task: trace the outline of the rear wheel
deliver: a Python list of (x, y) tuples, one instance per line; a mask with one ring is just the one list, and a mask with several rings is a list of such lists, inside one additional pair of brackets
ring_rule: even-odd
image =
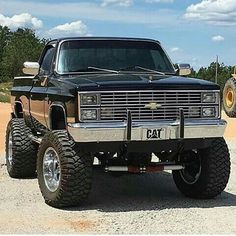
[(38, 181), (41, 192), (47, 204), (58, 208), (78, 205), (87, 198), (91, 188), (92, 176), (92, 163), (93, 163), (91, 154), (79, 151), (74, 141), (71, 139), (66, 131), (54, 131), (46, 133), (39, 147), (37, 166)]
[(236, 80), (235, 78), (231, 78), (229, 79), (228, 79), (224, 87), (223, 94), (223, 101), (224, 109), (226, 113), (229, 117), (236, 117)]
[(179, 171), (173, 171), (173, 177), (176, 185), (179, 190), (185, 195), (189, 197), (196, 198), (207, 198), (205, 199), (213, 198), (222, 192), (225, 188), (228, 182), (229, 177), (230, 173), (230, 158), (228, 148), (223, 138), (218, 138), (213, 140), (210, 147), (206, 149), (202, 150), (193, 150), (185, 153), (181, 155), (179, 160), (181, 164), (183, 164), (185, 168)]
[(19, 118), (15, 118), (10, 120), (7, 127), (6, 134), (6, 160), (7, 170), (10, 176), (14, 178), (22, 178), (31, 177), (35, 176), (36, 166), (36, 161), (37, 145), (33, 143), (30, 137), (32, 134), (31, 130), (25, 125), (24, 119)]

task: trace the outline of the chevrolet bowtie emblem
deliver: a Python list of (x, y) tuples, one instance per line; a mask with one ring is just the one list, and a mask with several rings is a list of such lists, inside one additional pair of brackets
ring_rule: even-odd
[(145, 108), (149, 108), (151, 110), (156, 110), (156, 109), (161, 107), (163, 106), (154, 102), (152, 102), (150, 103), (145, 105)]

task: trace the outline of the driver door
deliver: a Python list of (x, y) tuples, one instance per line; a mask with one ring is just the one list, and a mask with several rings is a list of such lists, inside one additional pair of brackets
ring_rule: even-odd
[(45, 112), (45, 101), (46, 103), (48, 99), (47, 90), (47, 86), (48, 80), (50, 76), (52, 73), (52, 67), (55, 54), (55, 44), (48, 44), (44, 50), (40, 65), (39, 74), (35, 77), (34, 81), (33, 86), (30, 92), (30, 113), (32, 120), (34, 124), (38, 122), (44, 126), (46, 127)]

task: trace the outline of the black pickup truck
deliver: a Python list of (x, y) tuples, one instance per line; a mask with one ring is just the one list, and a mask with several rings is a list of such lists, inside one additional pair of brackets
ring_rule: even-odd
[(218, 85), (206, 81), (184, 77), (191, 72), (189, 65), (180, 64), (176, 69), (159, 42), (154, 40), (131, 38), (65, 38), (50, 41), (45, 47), (38, 62), (25, 62), (23, 72), (31, 76), (18, 77), (14, 78), (14, 85), (11, 91), (12, 118), (8, 125), (6, 135), (6, 155), (7, 169), (10, 176), (14, 178), (30, 177), (37, 173), (39, 186), (46, 203), (55, 207), (62, 207), (78, 205), (87, 198), (92, 184), (92, 171), (95, 163), (106, 172), (113, 174), (155, 172), (167, 170), (171, 170), (177, 187), (186, 196), (196, 198), (213, 198), (222, 192), (226, 187), (230, 173), (230, 161), (229, 152), (223, 136), (226, 124), (221, 118), (220, 91)]

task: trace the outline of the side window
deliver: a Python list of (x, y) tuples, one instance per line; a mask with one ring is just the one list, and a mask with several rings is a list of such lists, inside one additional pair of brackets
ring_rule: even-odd
[(52, 64), (53, 58), (55, 51), (55, 47), (51, 46), (52, 47), (49, 47), (44, 55), (41, 65), (40, 70), (40, 74), (48, 75), (50, 72)]

